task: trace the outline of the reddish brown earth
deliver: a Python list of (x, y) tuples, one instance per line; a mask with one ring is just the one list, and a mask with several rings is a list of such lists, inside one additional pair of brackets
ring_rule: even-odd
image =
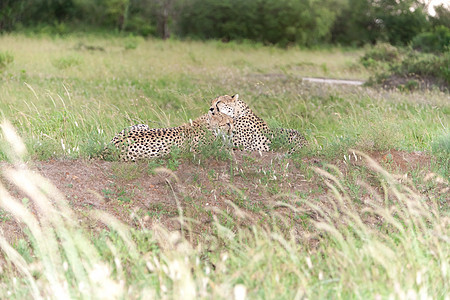
[[(110, 162), (98, 160), (61, 160), (39, 161), (28, 163), (28, 167), (49, 179), (60, 191), (78, 215), (81, 223), (94, 231), (105, 228), (86, 216), (93, 210), (105, 211), (134, 228), (150, 228), (155, 224), (162, 224), (172, 231), (181, 228), (177, 218), (181, 208), (184, 216), (193, 219), (198, 233), (211, 230), (207, 225), (222, 211), (231, 211), (235, 205), (251, 215), (260, 216), (259, 212), (272, 209), (276, 201), (300, 201), (310, 199), (320, 205), (328, 205), (327, 197), (328, 188), (319, 176), (308, 167), (323, 166), (319, 158), (306, 158), (295, 162), (278, 153), (251, 153), (234, 151), (232, 161), (218, 161), (211, 159), (198, 165), (190, 161), (185, 161), (173, 172), (165, 168), (153, 169), (146, 162), (136, 163)], [(371, 156), (390, 172), (398, 174), (403, 174), (420, 169), (425, 176), (430, 165), (430, 156), (420, 152), (411, 153), (390, 150), (392, 151), (370, 153)], [(0, 225), (4, 235), (12, 242), (23, 236), (22, 229), (23, 225), (17, 223), (11, 215), (0, 210)], [(353, 154), (346, 160), (336, 161), (335, 164), (345, 176), (351, 167), (365, 165), (359, 156), (356, 162)], [(26, 195), (4, 178), (1, 181), (15, 198), (21, 200)]]

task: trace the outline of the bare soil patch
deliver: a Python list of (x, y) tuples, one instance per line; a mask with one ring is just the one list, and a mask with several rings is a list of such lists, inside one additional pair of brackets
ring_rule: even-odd
[(387, 78), (381, 80), (380, 84), (383, 88), (388, 89), (414, 90), (428, 90), (436, 88), (444, 92), (450, 90), (450, 86), (449, 83), (432, 77), (428, 77), (413, 75), (404, 76), (396, 75), (392, 75)]
[[(55, 160), (30, 162), (29, 167), (50, 180), (57, 187), (73, 209), (77, 212), (81, 223), (95, 232), (105, 227), (88, 217), (89, 212), (95, 209), (104, 211), (135, 228), (151, 228), (156, 224), (162, 224), (170, 230), (180, 230), (179, 213), (181, 209), (184, 216), (196, 221), (195, 231), (200, 234), (210, 231), (209, 223), (223, 211), (231, 211), (238, 207), (251, 216), (260, 217), (262, 212), (269, 212), (273, 210), (277, 201), (285, 201), (301, 205), (302, 201), (316, 201), (316, 205), (329, 205), (327, 198), (328, 188), (320, 177), (311, 170), (311, 166), (323, 167), (323, 162), (318, 158), (305, 158), (299, 161), (293, 161), (278, 153), (254, 153), (234, 151), (232, 160), (226, 161), (207, 160), (199, 164), (192, 161), (183, 161), (174, 172), (164, 168), (156, 169), (146, 162), (135, 163), (111, 162), (96, 160)], [(419, 168), (426, 173), (430, 165), (430, 158), (427, 154), (420, 152), (411, 153), (393, 150), (389, 151), (369, 153), (372, 157), (391, 172), (405, 174)], [(13, 243), (23, 236), (22, 225), (16, 222), (12, 216), (2, 210), (0, 224), (4, 235)], [(350, 168), (364, 165), (361, 160), (350, 159), (346, 161), (336, 161), (335, 165), (345, 174), (349, 172)], [(18, 199), (22, 199), (27, 196), (3, 178), (2, 182), (10, 193)], [(0, 166), (8, 165), (2, 162)], [(283, 213), (283, 209), (276, 211)]]

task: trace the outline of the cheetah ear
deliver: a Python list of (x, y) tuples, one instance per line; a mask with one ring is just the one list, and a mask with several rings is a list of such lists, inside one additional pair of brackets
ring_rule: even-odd
[(239, 94), (236, 94), (232, 96), (233, 101), (234, 101), (238, 100), (239, 96)]

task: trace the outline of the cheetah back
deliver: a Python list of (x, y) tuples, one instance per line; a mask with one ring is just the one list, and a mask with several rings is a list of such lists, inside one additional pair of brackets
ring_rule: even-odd
[(232, 130), (233, 119), (230, 117), (221, 113), (213, 115), (208, 113), (186, 124), (177, 127), (167, 128), (150, 128), (146, 125), (140, 124), (132, 126), (123, 130), (114, 137), (111, 142), (116, 148), (120, 149), (120, 158), (126, 161), (134, 161), (139, 159), (157, 157), (163, 156), (169, 154), (174, 147), (186, 150), (190, 146), (191, 150), (195, 150), (200, 140), (205, 137), (206, 131), (212, 131), (214, 135), (221, 133), (225, 135), (230, 135)]

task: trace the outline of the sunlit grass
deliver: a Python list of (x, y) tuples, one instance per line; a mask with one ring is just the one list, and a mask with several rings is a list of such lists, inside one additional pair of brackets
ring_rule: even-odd
[[(214, 41), (206, 42), (182, 41), (172, 40), (164, 41), (152, 39), (147, 40), (136, 38), (136, 49), (127, 49), (128, 38), (104, 38), (88, 35), (79, 37), (55, 38), (30, 38), (14, 35), (3, 35), (0, 50), (11, 51), (14, 55), (15, 62), (12, 70), (26, 70), (28, 74), (64, 77), (78, 77), (86, 79), (98, 79), (111, 74), (117, 78), (126, 78), (130, 75), (151, 80), (163, 77), (176, 75), (197, 76), (218, 76), (222, 73), (279, 73), (296, 75), (325, 76), (344, 78), (348, 77), (362, 79), (368, 76), (364, 68), (359, 68), (355, 63), (362, 54), (362, 50), (345, 51), (340, 49), (320, 50), (306, 50), (295, 48), (286, 50), (273, 47), (254, 46), (250, 44), (223, 43)], [(57, 59), (77, 56), (82, 61), (72, 68), (60, 69), (51, 63)], [(88, 50), (79, 45), (93, 46), (97, 50)]]
[[(110, 229), (90, 233), (54, 186), (43, 177), (27, 168), (20, 160), (26, 155), (23, 145), (10, 124), (3, 122), (2, 129), (8, 144), (3, 144), (14, 164), (2, 168), (2, 177), (30, 199), (30, 203), (26, 204), (0, 184), (0, 206), (24, 226), (26, 241), (14, 245), (0, 236), (0, 249), (7, 263), (2, 265), (0, 292), (2, 298), (15, 299), (32, 298), (36, 299), (87, 298), (180, 298), (187, 299), (210, 298), (228, 299), (261, 298), (275, 299), (312, 298), (394, 298), (403, 299), (420, 298), (444, 299), (449, 295), (450, 215), (434, 198), (423, 195), (409, 182), (401, 183), (398, 177), (387, 172), (363, 153), (355, 152), (378, 178), (376, 183), (354, 182), (369, 193), (364, 199), (356, 199), (349, 195), (344, 187), (346, 178), (330, 165), (331, 173), (315, 168), (330, 190), (326, 206), (304, 198), (281, 203), (276, 197), (270, 202), (271, 211), (251, 215), (230, 201), (230, 211), (214, 211), (211, 233), (205, 233), (193, 241), (192, 225), (196, 222), (185, 217), (181, 207), (177, 219), (188, 238), (178, 232), (171, 232), (156, 223), (151, 229), (134, 230), (103, 212), (93, 210), (88, 217), (98, 224), (106, 224)], [(448, 190), (448, 181), (430, 173), (424, 180), (436, 182), (437, 189)], [(355, 203), (362, 201), (364, 205), (363, 209)], [(33, 206), (39, 213), (30, 213)]]
[(323, 50), (283, 49), (236, 43), (146, 40), (139, 38), (103, 38), (95, 35), (71, 36), (64, 38), (32, 38), (19, 35), (2, 35), (0, 39), (0, 51), (9, 53), (15, 59), (1, 72), (0, 91), (0, 113), (14, 124), (23, 136), (32, 156), (41, 159), (52, 157), (90, 157), (99, 151), (117, 132), (132, 124), (145, 123), (152, 127), (177, 126), (204, 113), (209, 108), (210, 100), (218, 95), (239, 93), (258, 115), (268, 121), (299, 130), (310, 140), (314, 155), (320, 153), (338, 157), (350, 147), (366, 150), (398, 148), (413, 151), (430, 150), (433, 141), (448, 134), (450, 108), (447, 95), (437, 91), (407, 93), (378, 91), (362, 87), (333, 86), (302, 83), (301, 76), (316, 76), (363, 79), (367, 77), (366, 70), (357, 64), (362, 51), (335, 49)]

